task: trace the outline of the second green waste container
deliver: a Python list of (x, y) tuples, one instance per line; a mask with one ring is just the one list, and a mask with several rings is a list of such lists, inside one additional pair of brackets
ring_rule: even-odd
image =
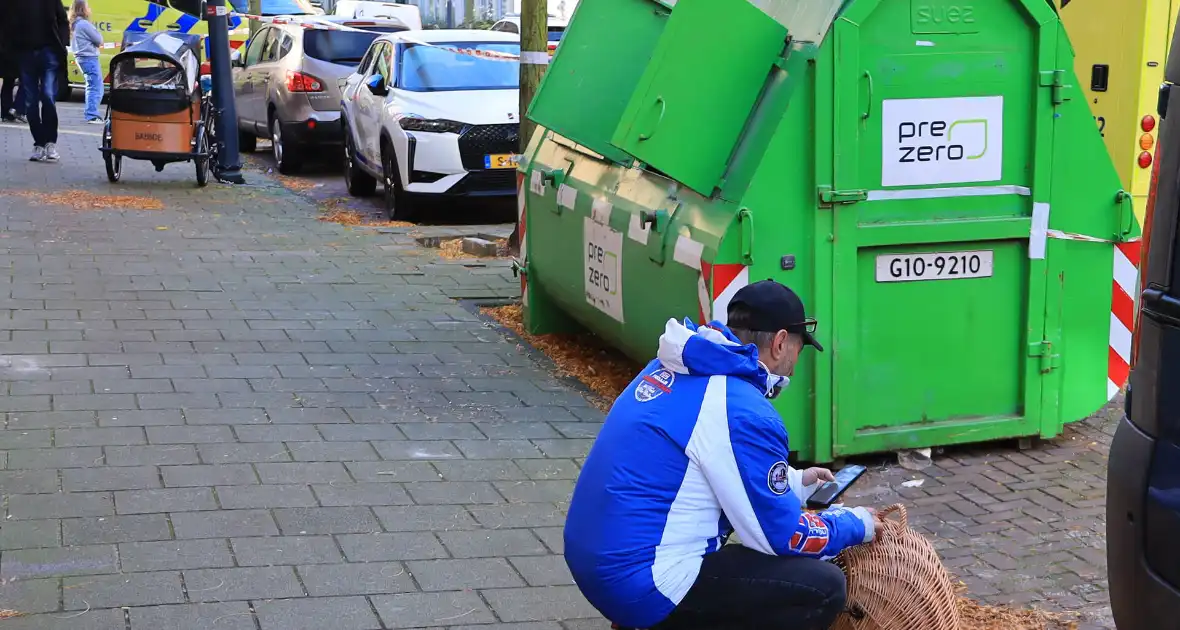
[(751, 281), (773, 278), (795, 288), (821, 323), (817, 335), (829, 352), (806, 352), (790, 387), (775, 403), (802, 459), (824, 462), (843, 455), (1026, 436), (1052, 436), (1101, 407), (1126, 381), (1138, 228), (1074, 74), (1072, 49), (1053, 7), (1044, 0), (598, 0), (580, 3), (528, 115), (541, 126), (522, 157), (522, 282), (528, 330), (538, 334), (585, 326), (639, 361), (651, 359), (667, 318), (724, 319), (733, 292)]

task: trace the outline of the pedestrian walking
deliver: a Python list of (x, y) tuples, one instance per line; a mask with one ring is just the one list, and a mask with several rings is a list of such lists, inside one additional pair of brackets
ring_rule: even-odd
[(56, 107), (57, 85), (60, 73), (66, 62), (67, 48), (70, 38), (68, 17), (61, 0), (21, 0), (7, 3), (3, 24), (4, 36), (18, 55), (20, 66), (20, 81), (24, 92), (25, 114), (35, 143), (30, 161), (57, 161), (60, 157), (56, 148), (58, 136), (58, 115)]
[(18, 55), (9, 42), (5, 32), (0, 31), (0, 122), (25, 122), (24, 113), (25, 109), (23, 87), (18, 85), (20, 70)]
[(104, 39), (95, 25), (90, 22), (91, 12), (87, 0), (74, 0), (69, 13), (69, 19), (72, 35), (72, 46), (75, 59), (85, 78), (85, 103), (84, 118), (88, 124), (103, 124), (103, 119), (99, 112), (99, 108), (104, 90), (104, 85), (99, 54)]

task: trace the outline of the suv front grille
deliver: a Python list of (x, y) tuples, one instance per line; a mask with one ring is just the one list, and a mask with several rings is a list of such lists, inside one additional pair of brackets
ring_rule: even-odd
[(511, 124), (485, 125), (479, 125), (468, 127), (460, 137), (458, 142), (462, 163), (466, 170), (485, 170), (485, 156), (491, 154), (510, 154), (518, 152), (519, 142), (519, 123)]

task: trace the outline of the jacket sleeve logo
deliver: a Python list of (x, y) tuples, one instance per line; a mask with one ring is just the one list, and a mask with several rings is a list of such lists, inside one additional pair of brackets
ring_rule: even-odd
[(768, 484), (771, 491), (778, 495), (784, 495), (789, 489), (788, 465), (784, 462), (780, 461), (772, 465), (768, 474)]
[(640, 402), (648, 402), (666, 393), (671, 393), (671, 389), (675, 378), (675, 374), (666, 368), (659, 368), (644, 376), (635, 389), (635, 399)]

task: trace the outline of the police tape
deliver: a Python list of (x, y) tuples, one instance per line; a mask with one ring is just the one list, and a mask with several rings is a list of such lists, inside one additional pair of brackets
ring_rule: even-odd
[(1140, 241), (1142, 237), (1133, 237), (1122, 240), (1106, 239), (1080, 234), (1062, 231), (1060, 230), (1050, 229), (1045, 231), (1046, 237), (1061, 240), (1110, 244), (1115, 243), (1127, 243)]
[[(399, 39), (413, 45), (445, 50), (457, 54), (496, 61), (519, 62), (530, 64), (541, 64), (542, 62), (530, 55), (545, 55), (544, 63), (548, 63), (548, 52), (530, 53), (526, 51), (520, 55), (496, 51), (465, 48), (435, 44), (421, 41), (408, 35), (404, 31), (396, 33)], [(334, 30), (338, 31), (386, 34), (309, 17), (285, 17), (265, 16), (240, 13), (231, 13), (236, 17), (271, 24), (298, 26), (310, 30)]]

